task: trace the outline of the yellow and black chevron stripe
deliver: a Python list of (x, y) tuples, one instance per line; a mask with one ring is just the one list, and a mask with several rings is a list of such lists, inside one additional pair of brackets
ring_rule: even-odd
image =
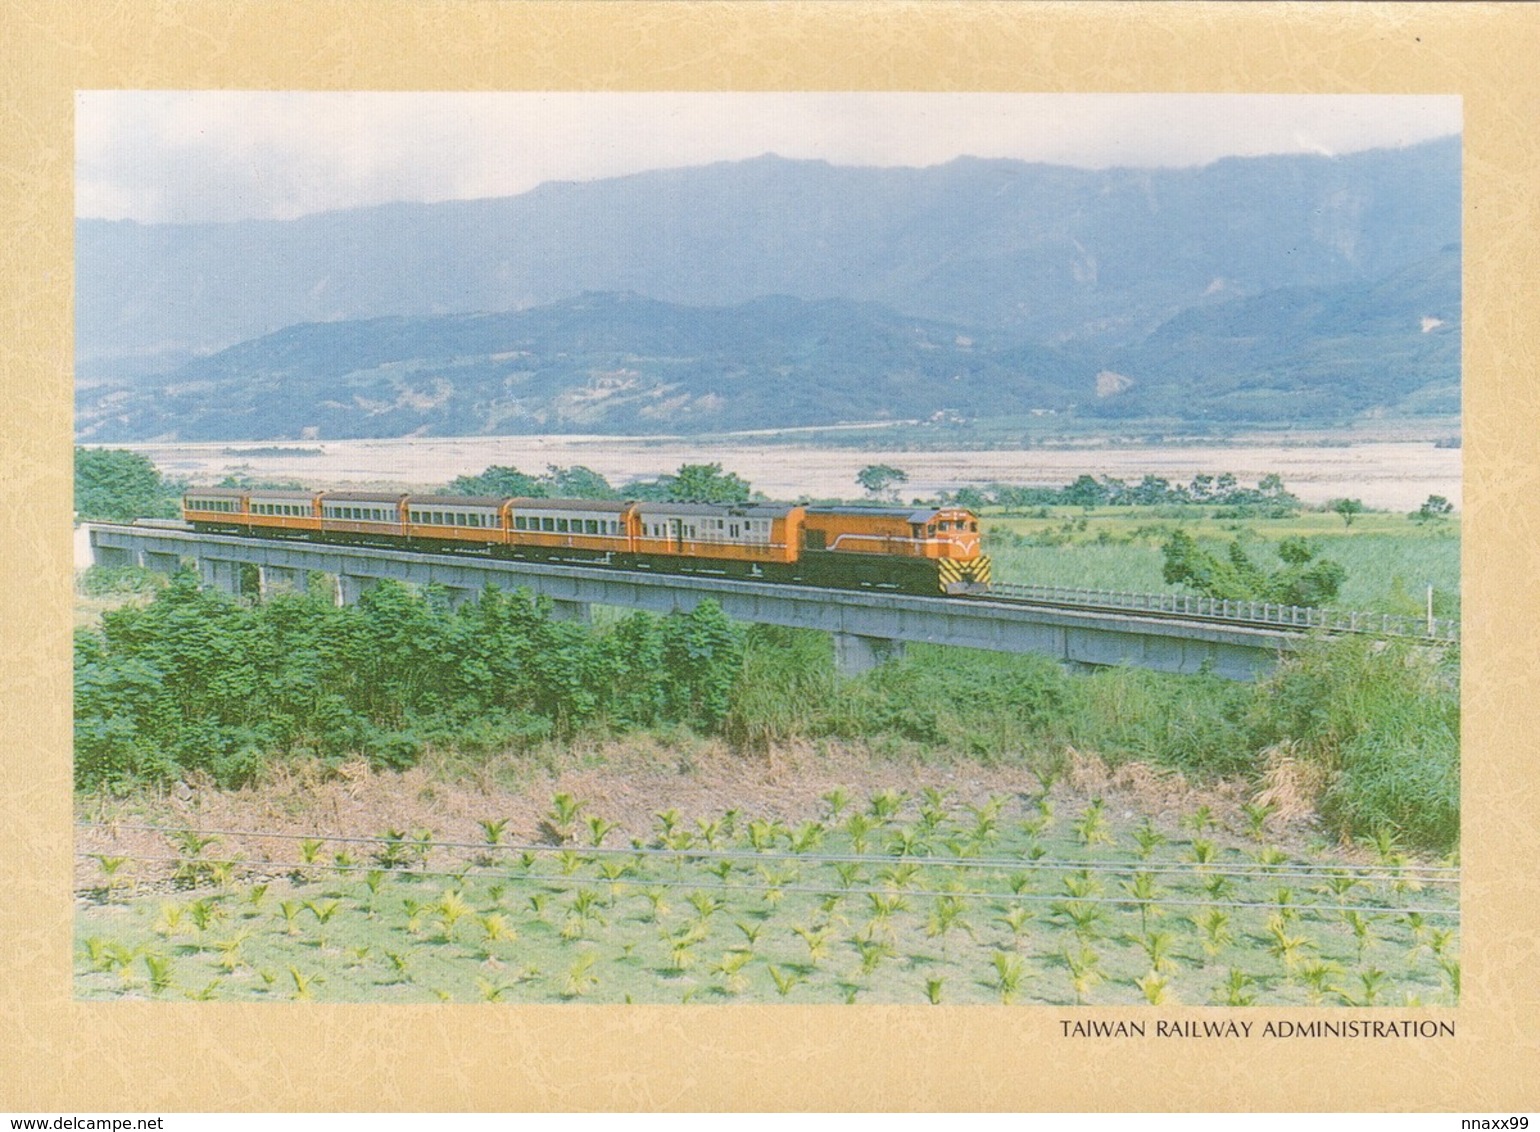
[(950, 559), (938, 559), (938, 577), (940, 589), (945, 593), (954, 593), (963, 590), (971, 590), (987, 588), (991, 579), (991, 563), (988, 557), (983, 556), (968, 562), (961, 562)]
[(938, 570), (941, 592), (951, 592), (951, 587), (963, 583), (963, 565), (955, 560), (943, 558), (938, 560)]

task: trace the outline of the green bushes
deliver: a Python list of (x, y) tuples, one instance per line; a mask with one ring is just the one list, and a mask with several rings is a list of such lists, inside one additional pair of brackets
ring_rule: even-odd
[(227, 786), (251, 779), (268, 759), (306, 751), (327, 759), (362, 753), (378, 765), (399, 769), (414, 764), (425, 744), (515, 750), (583, 725), (648, 726), (678, 722), (709, 731), (721, 726), (742, 662), (741, 632), (713, 604), (664, 619), (634, 613), (609, 632), (547, 618), (544, 603), (493, 590), (453, 612), (438, 594), (418, 596), (393, 583), (381, 583), (348, 609), (308, 595), (280, 595), (258, 606), (200, 589), (193, 575), (179, 575), (150, 604), (107, 612), (100, 633), (82, 630), (76, 637), (76, 782), (80, 788), (119, 788), (202, 770)]
[(475, 757), (523, 750), (582, 728), (601, 731), (683, 727), (724, 734), (738, 749), (754, 751), (787, 739), (855, 739), (878, 751), (1016, 765), (1053, 774), (1068, 747), (1096, 753), (1113, 765), (1135, 759), (1178, 769), (1195, 779), (1258, 774), (1263, 752), (1282, 744), (1326, 773), (1321, 815), (1342, 836), (1362, 836), (1389, 829), (1407, 845), (1446, 850), (1458, 839), (1459, 704), (1452, 660), (1416, 644), (1355, 640), (1323, 641), (1283, 663), (1273, 677), (1257, 685), (1123, 668), (1073, 676), (1052, 660), (913, 645), (908, 656), (852, 681), (836, 678), (828, 635), (802, 630), (735, 626), (712, 604), (668, 619), (633, 613), (601, 628), (550, 620), (539, 601), (493, 590), (455, 610), (432, 589), (422, 597), (387, 582), (341, 610), (317, 595), (281, 595), (257, 606), (199, 589), (192, 575), (179, 575), (148, 604), (107, 612), (100, 632), (82, 631), (76, 637), (76, 782), (82, 789), (112, 789), (204, 771), (226, 785), (254, 778), (269, 759), (305, 753), (329, 759), (362, 754), (381, 767), (410, 767), (428, 744)]

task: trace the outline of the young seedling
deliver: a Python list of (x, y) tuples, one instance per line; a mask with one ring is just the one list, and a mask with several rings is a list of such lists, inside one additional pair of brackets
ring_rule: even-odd
[(1090, 947), (1082, 946), (1073, 951), (1065, 947), (1063, 957), (1070, 976), (1071, 986), (1075, 994), (1077, 1005), (1084, 1005), (1085, 1001), (1094, 985), (1103, 977), (1100, 965), (1100, 957)]
[(1156, 971), (1152, 970), (1143, 977), (1135, 981), (1135, 985), (1139, 988), (1150, 1005), (1162, 1005), (1167, 1003), (1169, 999), (1169, 981), (1159, 975)]
[(1122, 886), (1135, 903), (1140, 915), (1140, 928), (1141, 934), (1148, 932), (1148, 921), (1152, 916), (1158, 917), (1164, 914), (1155, 902), (1164, 894), (1155, 881), (1154, 876), (1150, 873), (1141, 871), (1134, 874), (1132, 878), (1122, 882)]
[(1093, 800), (1078, 819), (1072, 825), (1082, 845), (1089, 847), (1098, 844), (1113, 844), (1113, 837), (1109, 829), (1102, 800), (1098, 798)]
[(885, 824), (893, 819), (902, 809), (904, 802), (903, 795), (895, 790), (888, 788), (873, 795), (870, 805), (871, 816), (880, 824)]
[(476, 980), (476, 986), (484, 1002), (495, 1003), (502, 1001), (503, 995), (512, 988), (506, 985), (494, 983), (490, 980), (482, 976), (478, 976)]
[(1373, 932), (1374, 918), (1362, 914), (1355, 909), (1349, 909), (1342, 913), (1343, 922), (1348, 926), (1354, 938), (1356, 947), (1356, 965), (1362, 967), (1365, 949), (1375, 942)]
[(1234, 941), (1229, 913), (1220, 908), (1208, 908), (1192, 916), (1193, 923), (1199, 931), (1205, 960), (1213, 958)]
[(1032, 916), (1032, 912), (1025, 906), (1018, 904), (1008, 909), (997, 921), (1011, 932), (1013, 946), (1019, 949), (1021, 943), (1021, 939)]
[(219, 965), (227, 972), (233, 972), (242, 964), (241, 948), (249, 933), (243, 931), (225, 940), (216, 941), (214, 945), (215, 949), (219, 954)]
[(821, 823), (814, 821), (806, 821), (792, 833), (790, 847), (793, 852), (799, 854), (811, 853), (820, 847), (826, 837), (826, 829)]
[(618, 823), (606, 821), (596, 816), (590, 816), (586, 819), (590, 834), (590, 845), (596, 848), (601, 847), (606, 837), (618, 827)]
[(711, 973), (719, 978), (726, 993), (735, 996), (747, 986), (747, 979), (742, 973), (742, 969), (753, 957), (752, 951), (731, 950), (724, 953), (720, 961), (711, 967)]
[(181, 905), (167, 903), (161, 905), (158, 918), (152, 929), (158, 934), (167, 937), (178, 934), (182, 931), (183, 918), (185, 910)]
[(1306, 950), (1313, 949), (1314, 945), (1307, 937), (1289, 935), (1286, 922), (1276, 915), (1269, 919), (1267, 929), (1271, 941), (1268, 945), (1268, 950), (1281, 961), (1286, 971), (1291, 972), (1295, 969)]
[(1167, 838), (1153, 827), (1147, 816), (1143, 824), (1133, 832), (1133, 836), (1140, 860), (1147, 860), (1154, 850), (1167, 842)]
[(1335, 994), (1341, 996), (1340, 990), (1331, 984), (1331, 980), (1342, 972), (1338, 965), (1322, 960), (1317, 960), (1302, 966), (1299, 972), (1301, 980), (1307, 989), (1309, 1000), (1312, 1005), (1320, 1005), (1327, 994)]
[(1184, 819), (1184, 823), (1192, 829), (1197, 836), (1201, 837), (1208, 829), (1217, 827), (1217, 821), (1210, 806), (1201, 803), (1196, 809), (1192, 815)]
[(1264, 804), (1248, 803), (1243, 805), (1242, 809), (1246, 822), (1248, 835), (1258, 842), (1263, 841), (1266, 835), (1266, 825), (1275, 808), (1274, 804), (1270, 802)]
[(994, 972), (993, 987), (998, 991), (1002, 1004), (1010, 1004), (1014, 999), (1026, 974), (1024, 961), (1020, 956), (1004, 951), (994, 951), (992, 958)]
[(562, 993), (564, 997), (573, 998), (586, 995), (599, 986), (600, 979), (592, 972), (598, 957), (597, 952), (590, 950), (581, 953), (568, 970), (563, 982)]
[(876, 827), (873, 821), (865, 815), (858, 813), (853, 813), (846, 821), (844, 827), (846, 833), (850, 839), (853, 851), (858, 854), (864, 854), (868, 850), (870, 838)]
[(697, 818), (696, 823), (697, 839), (710, 849), (716, 849), (725, 839), (727, 827), (722, 819)]
[(586, 805), (570, 793), (560, 792), (553, 796), (552, 806), (545, 816), (548, 832), (555, 835), (558, 843), (566, 843), (572, 840), (577, 820)]
[(888, 940), (859, 935), (851, 938), (850, 942), (856, 949), (860, 957), (862, 974), (869, 975), (876, 971), (883, 959), (896, 954), (894, 947)]
[(1146, 933), (1137, 939), (1138, 944), (1150, 960), (1152, 975), (1175, 969), (1175, 964), (1171, 956), (1174, 940), (1170, 933), (1159, 931)]
[(1224, 1005), (1235, 1007), (1243, 1007), (1253, 1005), (1255, 1001), (1253, 990), (1256, 980), (1240, 969), (1231, 967), (1225, 982), (1220, 985), (1217, 993)]
[(313, 999), (313, 986), (325, 981), (320, 975), (307, 975), (291, 965), (288, 969), (295, 987), (294, 999), (307, 1001)]
[(943, 960), (947, 958), (948, 936), (953, 930), (968, 930), (968, 925), (962, 917), (965, 905), (961, 898), (953, 895), (943, 895), (936, 898), (932, 912), (926, 924), (927, 936), (941, 939)]
[(459, 892), (453, 889), (447, 889), (433, 908), (437, 915), (441, 934), (440, 942), (449, 943), (453, 941), (454, 930), (460, 919), (474, 911)]
[(820, 960), (826, 955), (828, 946), (828, 931), (827, 927), (814, 928), (801, 926), (793, 926), (793, 932), (801, 938), (808, 951), (809, 964), (816, 968)]
[(117, 874), (128, 859), (127, 857), (110, 856), (101, 854), (96, 854), (92, 857), (97, 861), (103, 875), (105, 883), (104, 888), (110, 899), (118, 884)]
[(207, 898), (201, 898), (188, 905), (186, 910), (189, 917), (200, 935), (216, 923), (224, 919), (226, 913), (217, 903)]
[(837, 820), (848, 807), (851, 801), (851, 795), (843, 788), (837, 787), (822, 796), (822, 800), (828, 808), (828, 820)]
[(779, 995), (784, 999), (796, 985), (803, 981), (803, 976), (793, 971), (780, 969), (773, 965), (766, 965)]
[(174, 963), (170, 957), (147, 951), (143, 956), (149, 977), (150, 990), (158, 996), (171, 988)]
[(390, 827), (381, 837), (381, 847), (374, 852), (373, 857), (376, 863), (384, 870), (397, 870), (405, 867), (409, 861), (406, 841), (407, 833)]

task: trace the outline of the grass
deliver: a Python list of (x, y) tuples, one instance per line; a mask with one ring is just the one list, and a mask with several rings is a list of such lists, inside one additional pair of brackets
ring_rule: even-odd
[(590, 1002), (829, 1002), (1082, 1004), (1453, 1004), (1458, 999), (1457, 900), (1450, 872), (1423, 872), (1387, 841), (1369, 867), (1230, 837), (1200, 821), (1162, 831), (1163, 841), (1092, 800), (1061, 814), (1038, 798), (1018, 794), (963, 808), (933, 790), (908, 797), (889, 791), (827, 810), (814, 848), (808, 827), (734, 814), (699, 820), (684, 852), (654, 852), (666, 842), (686, 844), (684, 823), (660, 815), (656, 835), (606, 853), (587, 846), (435, 846), (423, 864), (385, 871), (362, 864), (349, 870), (299, 863), (281, 879), (231, 876), (224, 885), (131, 895), (118, 868), (76, 916), (76, 994), (82, 998), (183, 998), (224, 1000)]
[(1419, 525), (1401, 514), (1380, 512), (1361, 514), (1349, 528), (1333, 513), (1305, 512), (1286, 518), (1214, 518), (1223, 507), (1048, 507), (1027, 517), (986, 511), (983, 520), (986, 552), (992, 557), (996, 581), (1150, 593), (1181, 591), (1163, 581), (1161, 545), (1179, 525), (1209, 550), (1221, 550), (1239, 539), (1253, 558), (1270, 569), (1279, 566), (1272, 549), (1285, 537), (1300, 536), (1316, 540), (1321, 556), (1341, 562), (1348, 574), (1336, 604), (1341, 608), (1412, 615), (1424, 612), (1427, 583), (1433, 582), (1437, 616), (1459, 615), (1460, 541), (1457, 521)]

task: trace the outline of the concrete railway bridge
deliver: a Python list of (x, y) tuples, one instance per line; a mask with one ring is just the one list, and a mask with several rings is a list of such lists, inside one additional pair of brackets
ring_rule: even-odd
[(1270, 671), (1281, 655), (1306, 639), (1301, 631), (1105, 609), (1073, 609), (1015, 601), (821, 589), (716, 578), (501, 560), (471, 556), (206, 534), (171, 526), (91, 524), (88, 536), (96, 565), (135, 566), (170, 573), (193, 561), (205, 584), (234, 594), (254, 572), (260, 590), (305, 589), (310, 571), (335, 577), (338, 603), (350, 603), (380, 579), (444, 587), (453, 603), (475, 598), (488, 584), (505, 590), (526, 589), (551, 600), (555, 617), (585, 619), (592, 603), (665, 613), (691, 610), (702, 601), (713, 600), (734, 620), (820, 630), (832, 633), (838, 670), (856, 675), (902, 653), (906, 642), (922, 642), (1002, 652), (1043, 654), (1073, 666), (1129, 665), (1176, 673), (1210, 672), (1236, 680), (1252, 680)]

